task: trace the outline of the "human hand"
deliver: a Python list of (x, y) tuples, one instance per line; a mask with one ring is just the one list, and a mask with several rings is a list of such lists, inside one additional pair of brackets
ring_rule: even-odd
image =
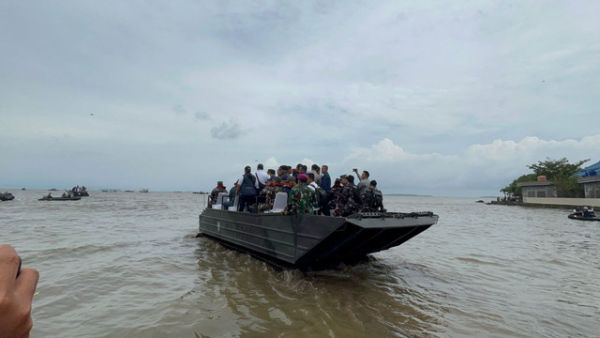
[(17, 276), (20, 264), (20, 260), (15, 250), (9, 245), (2, 244), (0, 247), (0, 338), (25, 337), (29, 337), (29, 333), (33, 325), (31, 314), (31, 307), (32, 299), (39, 277), (39, 273), (33, 269), (21, 269), (20, 274)]

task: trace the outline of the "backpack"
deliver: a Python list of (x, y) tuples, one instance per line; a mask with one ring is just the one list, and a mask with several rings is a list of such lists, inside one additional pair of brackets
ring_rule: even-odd
[(316, 198), (318, 207), (321, 208), (326, 208), (329, 203), (329, 193), (325, 190), (321, 188), (316, 188), (315, 191)]
[(258, 181), (259, 191), (262, 191), (266, 186), (265, 184), (261, 183), (261, 182), (258, 178), (258, 176), (256, 172), (255, 174), (256, 180)]
[(364, 190), (361, 196), (363, 207), (363, 208), (371, 210), (375, 210), (376, 209), (378, 205), (377, 200), (378, 200), (376, 192), (374, 188), (369, 186), (369, 187)]
[(257, 192), (255, 186), (255, 178), (253, 175), (249, 174), (245, 174), (243, 180), (240, 191), (240, 195), (243, 196), (256, 196)]
[[(382, 192), (378, 189), (375, 188), (374, 191), (375, 200), (376, 204), (375, 205), (376, 209), (383, 209), (383, 202), (382, 204), (383, 199)], [(385, 211), (384, 209), (383, 211)]]

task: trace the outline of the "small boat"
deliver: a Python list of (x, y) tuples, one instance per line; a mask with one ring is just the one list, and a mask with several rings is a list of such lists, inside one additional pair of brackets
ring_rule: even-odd
[(81, 197), (51, 197), (45, 196), (37, 200), (42, 201), (76, 201), (81, 199)]
[(400, 245), (437, 223), (439, 217), (431, 212), (413, 212), (409, 213), (389, 212), (363, 212), (344, 217), (313, 215), (286, 215), (279, 213), (253, 213), (224, 210), (212, 207), (205, 209), (199, 217), (199, 230), (200, 234), (217, 240), (228, 247), (249, 253), (253, 256), (281, 268), (297, 268), (303, 271), (319, 270), (338, 267), (342, 264), (352, 264), (362, 261), (370, 254)]
[(0, 193), (0, 201), (7, 201), (14, 200), (14, 198), (15, 198), (13, 194), (8, 192), (3, 192), (5, 193)]
[(597, 215), (589, 216), (584, 216), (583, 213), (579, 212), (575, 212), (568, 215), (569, 220), (570, 219), (588, 221), (600, 221), (600, 217), (596, 216)]

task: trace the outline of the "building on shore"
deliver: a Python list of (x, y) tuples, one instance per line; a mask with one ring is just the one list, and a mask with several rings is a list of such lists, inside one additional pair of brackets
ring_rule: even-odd
[(579, 177), (578, 182), (584, 185), (585, 198), (593, 198), (600, 199), (600, 175), (594, 175), (596, 176)]
[(522, 182), (517, 184), (521, 187), (523, 201), (524, 204), (549, 206), (561, 206), (570, 207), (585, 206), (600, 207), (600, 174), (600, 161), (588, 167), (578, 173), (578, 183), (582, 184), (584, 189), (584, 198), (575, 198), (558, 196), (557, 190), (553, 183), (549, 181), (543, 176), (539, 176), (537, 182)]
[(585, 197), (588, 198), (600, 198), (600, 161), (585, 168), (578, 173), (578, 182), (584, 185)]

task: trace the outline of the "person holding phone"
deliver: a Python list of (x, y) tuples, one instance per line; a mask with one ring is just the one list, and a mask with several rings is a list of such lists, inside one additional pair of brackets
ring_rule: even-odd
[(358, 189), (360, 194), (363, 194), (370, 184), (370, 180), (369, 177), (370, 175), (368, 171), (364, 170), (360, 176), (357, 168), (354, 168), (353, 171), (355, 173), (359, 180), (359, 182), (357, 186)]

